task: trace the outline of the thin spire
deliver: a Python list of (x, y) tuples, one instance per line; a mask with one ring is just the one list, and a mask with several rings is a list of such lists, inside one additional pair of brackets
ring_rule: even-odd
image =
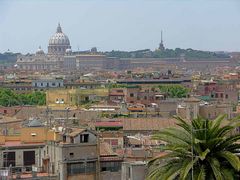
[(163, 34), (161, 29), (161, 41), (159, 45), (159, 48), (158, 49), (162, 51), (166, 49), (165, 48), (163, 42)]
[(58, 33), (62, 33), (62, 29), (61, 28), (60, 23), (58, 23), (57, 32)]
[(161, 43), (163, 43), (162, 33), (162, 29), (161, 32)]

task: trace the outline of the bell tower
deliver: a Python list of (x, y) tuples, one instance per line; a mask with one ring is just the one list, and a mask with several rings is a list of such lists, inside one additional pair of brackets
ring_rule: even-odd
[(158, 49), (162, 51), (166, 50), (165, 49), (163, 42), (163, 34), (161, 29), (161, 41), (159, 45), (159, 48)]

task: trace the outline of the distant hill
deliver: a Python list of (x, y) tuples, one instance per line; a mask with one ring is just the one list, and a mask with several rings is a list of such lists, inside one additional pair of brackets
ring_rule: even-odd
[(230, 56), (226, 53), (219, 53), (207, 51), (194, 50), (189, 48), (190, 49), (185, 49), (178, 48), (174, 49), (166, 49), (162, 51), (160, 50), (150, 51), (152, 50), (147, 49), (135, 51), (115, 51), (115, 50), (108, 52), (103, 53), (109, 57), (129, 58), (145, 58), (143, 57), (152, 58), (178, 58), (183, 57), (187, 59), (190, 58), (230, 58)]
[(2, 54), (0, 52), (0, 64), (15, 64), (17, 59), (17, 55), (21, 54), (19, 53), (6, 52)]
[[(103, 54), (107, 56), (108, 57), (129, 58), (178, 58), (183, 57), (187, 59), (198, 58), (196, 59), (202, 58), (206, 59), (207, 58), (211, 59), (212, 58), (230, 58), (230, 55), (226, 53), (222, 52), (201, 51), (200, 50), (186, 49), (177, 48), (175, 49), (166, 49), (162, 51), (160, 50), (151, 51), (150, 49), (146, 49), (133, 51), (122, 51), (114, 50), (107, 52), (101, 52), (101, 54)], [(0, 64), (15, 64), (17, 59), (17, 56), (21, 54), (19, 53), (6, 52), (1, 54), (0, 55)], [(83, 51), (79, 52), (73, 52), (73, 54), (88, 54), (92, 52), (90, 51)]]

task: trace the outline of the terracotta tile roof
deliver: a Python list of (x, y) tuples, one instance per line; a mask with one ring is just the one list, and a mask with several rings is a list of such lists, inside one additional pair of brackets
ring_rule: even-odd
[(130, 138), (129, 138), (128, 142), (130, 143), (128, 144), (135, 145), (142, 145), (143, 144), (141, 140), (140, 139)]
[(100, 156), (116, 156), (117, 154), (113, 152), (112, 148), (110, 144), (106, 142), (100, 142)]
[(128, 140), (129, 144), (133, 145), (137, 145), (152, 146), (156, 146), (160, 144), (161, 143), (165, 143), (163, 142), (151, 139), (153, 137), (149, 136), (144, 136), (139, 138), (135, 137), (128, 137)]
[(142, 107), (128, 107), (127, 109), (131, 111), (143, 111), (145, 109)]
[(186, 102), (200, 102), (200, 99), (199, 99), (195, 97), (189, 97), (191, 98), (187, 98), (183, 101)]
[(175, 119), (160, 118), (152, 119), (154, 118), (151, 118), (147, 119), (125, 119), (123, 122), (123, 129), (124, 131), (131, 130), (155, 130), (155, 131), (172, 126), (175, 126)]
[(101, 137), (106, 138), (114, 138), (112, 137), (116, 138), (120, 138), (118, 137), (122, 138), (123, 136), (123, 131), (102, 131), (101, 133), (100, 131)]
[(123, 158), (116, 156), (112, 157), (100, 157), (100, 161), (123, 161)]
[(95, 125), (97, 127), (123, 127), (123, 123), (120, 121), (99, 121), (101, 122), (96, 122)]
[(114, 92), (112, 92), (108, 95), (113, 96), (124, 96), (124, 93), (120, 92), (122, 93)]
[(19, 147), (22, 146), (20, 147), (25, 146), (31, 146), (40, 145), (44, 145), (44, 142), (35, 142), (23, 144), (21, 141), (6, 141), (8, 142), (4, 142), (6, 143), (0, 146), (5, 147)]

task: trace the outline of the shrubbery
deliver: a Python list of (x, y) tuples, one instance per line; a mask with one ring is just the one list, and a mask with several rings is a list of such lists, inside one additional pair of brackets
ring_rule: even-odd
[(0, 88), (0, 105), (3, 106), (8, 106), (25, 105), (45, 105), (46, 103), (46, 94), (43, 92), (35, 92), (24, 94), (18, 94), (13, 91), (9, 89)]

